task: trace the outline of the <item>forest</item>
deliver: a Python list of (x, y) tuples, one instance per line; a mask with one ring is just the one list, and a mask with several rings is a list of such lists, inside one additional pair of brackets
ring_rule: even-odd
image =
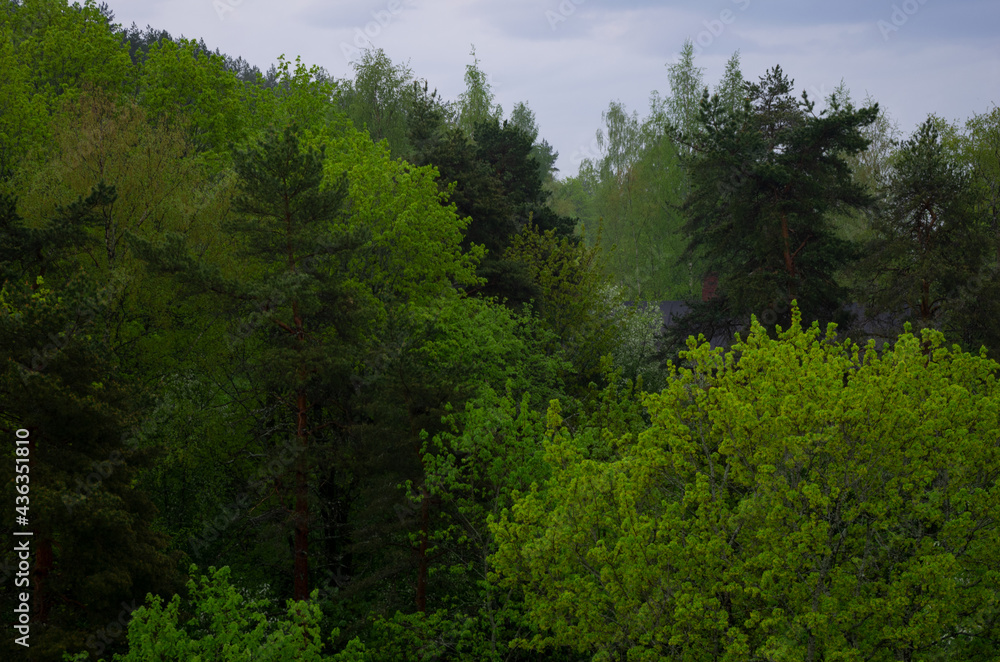
[[(503, 112), (473, 47), (461, 94), (453, 100), (380, 49), (361, 51), (347, 80), (285, 55), (267, 69), (156, 28), (123, 27), (106, 4), (57, 0), (2, 0), (0, 10), (0, 418), (4, 498), (0, 565), (4, 660), (233, 661), (921, 661), (1000, 660), (1000, 107), (985, 108), (961, 122), (931, 115), (909, 134), (875, 98), (854, 99), (846, 82), (822, 100), (800, 91), (779, 66), (745, 75), (735, 52), (717, 84), (708, 84), (689, 40), (643, 114), (610, 101), (592, 154), (575, 174), (561, 173), (527, 100)], [(660, 313), (663, 302), (682, 302), (671, 319)]]

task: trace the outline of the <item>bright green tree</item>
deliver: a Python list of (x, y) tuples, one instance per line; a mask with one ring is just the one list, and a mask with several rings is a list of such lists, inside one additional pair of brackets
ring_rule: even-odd
[(158, 596), (149, 596), (147, 603), (133, 612), (128, 628), (128, 654), (114, 656), (115, 662), (138, 662), (142, 661), (181, 662), (200, 660), (204, 662), (249, 662), (253, 660), (285, 660), (359, 662), (366, 659), (363, 645), (357, 640), (352, 641), (346, 650), (332, 656), (322, 655), (324, 646), (320, 629), (322, 614), (316, 603), (317, 591), (311, 595), (313, 602), (288, 600), (285, 612), (276, 618), (266, 600), (247, 600), (230, 581), (230, 569), (210, 567), (207, 575), (196, 576), (197, 567), (192, 566), (185, 599), (176, 593), (166, 605)]
[(551, 477), (525, 493), (492, 525), (500, 547), (493, 559), (501, 586), (523, 590), (539, 633), (518, 643), (535, 651), (562, 644), (607, 660), (898, 660), (991, 659), (997, 655), (1000, 516), (996, 477), (1000, 474), (1000, 387), (997, 363), (944, 346), (940, 333), (926, 329), (919, 338), (907, 333), (880, 354), (873, 343), (862, 349), (814, 326), (803, 330), (796, 312), (791, 328), (774, 338), (759, 324), (729, 352), (692, 341), (683, 356), (691, 367), (677, 370), (665, 389), (644, 399), (650, 420), (641, 430), (607, 431), (605, 446), (593, 446), (552, 406), (544, 442)]
[(242, 98), (243, 87), (233, 72), (227, 70), (223, 56), (206, 51), (200, 44), (191, 40), (162, 40), (152, 45), (141, 66), (138, 95), (140, 102), (153, 118), (179, 123), (186, 128), (197, 150), (210, 153), (217, 158), (223, 157), (231, 142), (240, 142), (249, 120), (246, 106)]
[(407, 123), (414, 92), (413, 72), (404, 64), (395, 65), (382, 49), (364, 51), (361, 57), (353, 62), (355, 76), (341, 92), (341, 105), (359, 130), (367, 130), (373, 141), (386, 140), (394, 157), (404, 158), (410, 156), (411, 148), (407, 139)]
[(132, 80), (133, 73), (128, 51), (120, 41), (97, 4), (92, 0), (71, 5), (65, 0), (27, 0), (16, 4), (11, 17), (12, 37), (17, 60), (30, 68), (32, 82), (37, 93), (43, 97), (51, 113), (63, 97), (73, 97), (87, 88), (101, 88), (112, 94), (124, 94)]
[(19, 61), (17, 49), (15, 49), (12, 24), (6, 21), (0, 24), (0, 67), (6, 74), (0, 82), (0, 184), (13, 177), (16, 169), (26, 155), (43, 144), (47, 134), (47, 109), (44, 96), (32, 83), (32, 73), (28, 63)]

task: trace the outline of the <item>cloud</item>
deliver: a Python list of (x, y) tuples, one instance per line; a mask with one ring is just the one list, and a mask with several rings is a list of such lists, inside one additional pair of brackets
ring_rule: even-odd
[[(859, 101), (867, 91), (891, 111), (907, 131), (930, 112), (960, 120), (1000, 102), (1000, 4), (992, 0), (900, 0), (803, 3), (798, 0), (672, 0), (509, 0), (501, 3), (478, 0), (400, 0), (401, 10), (393, 13), (388, 0), (330, 3), (313, 0), (292, 0), (279, 5), (258, 0), (219, 0), (236, 4), (221, 21), (210, 0), (111, 0), (118, 22), (167, 29), (172, 34), (204, 39), (208, 45), (266, 68), (282, 53), (323, 67), (339, 78), (354, 74), (339, 45), (353, 44), (359, 30), (397, 62), (409, 62), (414, 73), (451, 100), (460, 93), (472, 43), (504, 109), (509, 112), (515, 101), (529, 101), (545, 138), (561, 153), (558, 165), (563, 175), (576, 173), (570, 157), (588, 146), (610, 101), (617, 99), (644, 115), (651, 90), (668, 91), (665, 64), (678, 52), (686, 38), (702, 39), (696, 63), (706, 69), (706, 81), (715, 83), (732, 52), (740, 50), (745, 77), (755, 79), (777, 63), (811, 96), (825, 96), (843, 79)], [(880, 20), (896, 28), (884, 33)]]

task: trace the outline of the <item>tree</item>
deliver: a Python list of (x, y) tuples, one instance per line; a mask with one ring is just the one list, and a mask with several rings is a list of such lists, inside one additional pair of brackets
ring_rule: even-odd
[(704, 68), (694, 66), (694, 43), (688, 38), (683, 45), (679, 61), (668, 65), (668, 77), (671, 93), (664, 101), (664, 111), (669, 121), (682, 135), (695, 136), (700, 132), (700, 104), (703, 96), (707, 91), (707, 86), (703, 83)]
[[(535, 149), (533, 133), (522, 129), (512, 122), (490, 119), (474, 125), (474, 134), (477, 156), (500, 183), (506, 199), (513, 209), (513, 227), (515, 233), (530, 223), (534, 223), (544, 230), (552, 229), (561, 235), (568, 236), (573, 232), (573, 220), (556, 215), (547, 204), (549, 193), (543, 186), (546, 174), (542, 165), (534, 158)], [(510, 235), (495, 237), (506, 244)]]
[(681, 219), (677, 211), (683, 195), (685, 178), (679, 159), (679, 149), (672, 136), (660, 101), (654, 96), (651, 102), (650, 114), (642, 121), (634, 110), (630, 115), (620, 103), (612, 102), (604, 115), (607, 133), (598, 132), (598, 143), (605, 154), (596, 162), (586, 162), (581, 169), (593, 183), (595, 212), (600, 217), (600, 227), (588, 227), (591, 243), (600, 230), (608, 266), (631, 300), (649, 301), (680, 297), (692, 288), (689, 265), (681, 259), (687, 242), (680, 233)]
[(536, 121), (535, 114), (525, 102), (517, 102), (514, 106), (508, 122), (519, 129), (531, 139), (532, 143), (531, 156), (538, 165), (543, 185), (547, 188), (553, 182), (553, 173), (559, 170), (554, 166), (559, 155), (546, 140), (538, 141), (539, 128)]
[[(435, 580), (432, 576), (442, 564), (438, 523), (442, 515), (436, 475), (439, 464), (435, 447), (425, 439), (454, 424), (458, 417), (449, 415), (453, 408), (463, 409), (470, 400), (478, 399), (484, 390), (509, 388), (521, 392), (560, 393), (561, 377), (571, 366), (551, 349), (552, 336), (541, 321), (529, 315), (520, 315), (493, 301), (477, 297), (443, 297), (428, 305), (407, 308), (393, 325), (392, 334), (395, 340), (382, 348), (390, 356), (377, 388), (383, 405), (394, 401), (404, 425), (382, 434), (400, 439), (393, 452), (399, 482), (405, 483), (413, 517), (407, 517), (412, 555), (416, 571), (415, 596), (416, 612), (430, 614), (449, 601), (447, 589), (432, 590), (432, 585), (451, 586), (457, 579), (447, 577), (458, 570), (438, 571)], [(451, 422), (443, 426), (442, 416)]]
[(557, 230), (563, 236), (572, 232), (572, 220), (554, 213), (546, 204), (548, 193), (543, 188), (539, 165), (531, 156), (532, 146), (529, 135), (510, 123), (491, 120), (476, 126), (476, 142), (470, 141), (461, 130), (454, 127), (437, 140), (430, 140), (420, 161), (433, 165), (439, 172), (442, 191), (455, 206), (459, 215), (470, 219), (463, 242), (466, 247), (479, 246), (487, 251), (476, 273), (486, 281), (473, 290), (483, 296), (500, 298), (516, 309), (538, 295), (522, 264), (504, 257), (504, 252), (516, 234), (530, 223)]
[(686, 229), (692, 237), (691, 251), (703, 255), (708, 270), (719, 274), (719, 295), (708, 302), (693, 302), (692, 309), (671, 334), (675, 348), (691, 333), (708, 332), (710, 338), (746, 325), (752, 312), (759, 313), (766, 324), (788, 319), (791, 300), (799, 299), (804, 317), (828, 321), (845, 318), (841, 308), (846, 302), (846, 288), (838, 279), (838, 271), (855, 258), (853, 246), (833, 231), (831, 213), (866, 207), (872, 200), (853, 178), (844, 157), (862, 151), (868, 143), (859, 131), (877, 118), (878, 106), (857, 109), (835, 105), (816, 116), (806, 95), (799, 101), (791, 95), (792, 83), (777, 66), (757, 83), (747, 83), (745, 107), (735, 113), (724, 105), (718, 95), (702, 100), (703, 137), (692, 142), (694, 153), (687, 162), (693, 188), (685, 201)]
[(949, 155), (941, 137), (938, 120), (930, 116), (898, 150), (884, 195), (884, 206), (874, 223), (874, 238), (867, 252), (875, 276), (868, 289), (870, 309), (879, 312), (889, 311), (899, 318), (916, 321), (922, 326), (937, 325), (956, 303), (960, 289), (979, 273), (987, 256), (988, 238), (984, 224), (975, 215), (972, 185), (968, 172)]
[(235, 169), (241, 183), (233, 209), (244, 218), (232, 228), (241, 234), (247, 254), (261, 260), (265, 275), (255, 295), (264, 299), (268, 319), (280, 330), (272, 350), (263, 354), (261, 369), (277, 377), (272, 383), (278, 398), (293, 414), (296, 443), (295, 484), (294, 600), (306, 600), (309, 593), (309, 440), (312, 435), (309, 413), (323, 396), (323, 383), (331, 366), (343, 360), (342, 349), (334, 339), (349, 337), (344, 312), (348, 295), (335, 286), (336, 267), (322, 263), (346, 247), (346, 238), (331, 232), (347, 193), (346, 181), (327, 188), (320, 186), (323, 179), (322, 153), (301, 151), (296, 128), (288, 126), (282, 135), (272, 134), (256, 148), (235, 155)]
[(182, 122), (197, 150), (223, 156), (231, 142), (239, 142), (249, 121), (247, 109), (241, 98), (243, 87), (232, 72), (226, 70), (224, 58), (208, 51), (192, 40), (182, 39), (177, 41), (161, 40), (151, 46), (141, 69), (138, 94), (141, 104), (153, 118), (172, 122)]
[[(861, 152), (843, 155), (851, 169), (852, 176), (868, 193), (877, 198), (888, 186), (892, 167), (891, 162), (902, 136), (899, 126), (884, 107), (880, 106), (878, 115), (872, 123), (861, 128), (861, 134), (868, 142), (868, 147)], [(847, 209), (832, 214), (832, 220), (840, 236), (860, 245), (871, 240), (874, 208)], [(828, 107), (838, 106), (848, 108), (855, 108), (847, 85), (842, 81), (826, 99)], [(852, 279), (850, 287), (857, 290), (865, 287), (856, 276), (855, 269), (849, 268), (845, 274)], [(876, 104), (871, 95), (867, 95), (864, 102), (867, 107)]]
[(426, 165), (429, 152), (449, 133), (447, 120), (450, 111), (446, 103), (439, 97), (436, 89), (428, 93), (428, 84), (425, 79), (422, 84), (415, 79), (412, 84), (410, 113), (407, 117), (407, 137), (412, 150), (407, 160), (419, 166)]
[(125, 93), (132, 78), (132, 69), (128, 53), (111, 28), (105, 16), (93, 0), (69, 6), (65, 0), (27, 0), (16, 4), (11, 20), (14, 48), (20, 62), (29, 66), (35, 90), (45, 101), (51, 113), (62, 98), (71, 98), (87, 88), (101, 88), (113, 95)]
[(32, 73), (27, 62), (20, 62), (14, 44), (12, 23), (4, 21), (0, 26), (0, 66), (6, 73), (0, 83), (0, 186), (12, 178), (25, 155), (44, 144), (47, 134), (47, 115), (46, 98), (32, 85)]
[(601, 263), (601, 246), (588, 247), (567, 237), (561, 237), (553, 230), (542, 231), (537, 227), (527, 227), (515, 237), (503, 257), (525, 265), (528, 274), (540, 294), (534, 302), (534, 311), (552, 333), (549, 348), (550, 353), (559, 354), (569, 361), (571, 372), (564, 376), (567, 390), (572, 394), (601, 377), (602, 358), (614, 351), (630, 313), (615, 296), (616, 292)]
[(977, 204), (980, 216), (984, 218), (988, 228), (992, 231), (995, 248), (995, 260), (1000, 265), (1000, 107), (994, 106), (991, 111), (974, 115), (966, 124), (965, 138), (962, 142), (962, 150), (965, 161), (972, 164), (972, 184), (977, 190)]
[(740, 53), (736, 50), (727, 62), (723, 76), (719, 83), (714, 89), (714, 93), (718, 95), (722, 106), (729, 109), (733, 112), (738, 112), (743, 105), (745, 97), (745, 82), (741, 70)]
[(494, 94), (486, 73), (481, 68), (473, 46), (470, 54), (473, 58), (473, 63), (466, 66), (465, 80), (466, 88), (464, 92), (460, 94), (455, 107), (455, 123), (468, 138), (472, 139), (475, 134), (476, 125), (491, 120), (499, 121), (502, 116), (502, 107), (494, 102)]
[(524, 590), (530, 618), (541, 632), (517, 643), (535, 651), (562, 644), (604, 659), (774, 660), (894, 660), (987, 659), (998, 654), (997, 568), (1000, 533), (998, 500), (1000, 401), (996, 362), (945, 347), (939, 332), (906, 333), (880, 355), (872, 341), (864, 350), (815, 325), (804, 330), (796, 312), (791, 328), (774, 338), (755, 321), (749, 336), (727, 352), (691, 341), (684, 356), (691, 368), (675, 370), (664, 392), (643, 399), (650, 420), (637, 430), (604, 425), (599, 444), (579, 432), (551, 406), (543, 444), (551, 477), (516, 498), (514, 506), (491, 524), (500, 549), (492, 558), (501, 587)]
[[(178, 554), (167, 552), (169, 538), (153, 524), (157, 511), (136, 483), (139, 469), (153, 458), (134, 442), (144, 386), (115, 361), (101, 323), (113, 298), (112, 285), (102, 287), (81, 272), (74, 258), (93, 240), (90, 231), (101, 222), (97, 211), (114, 200), (114, 190), (103, 186), (44, 219), (20, 219), (13, 198), (0, 198), (0, 348), (0, 429), (12, 437), (18, 428), (28, 432), (30, 491), (21, 502), (21, 525), (15, 528), (13, 508), (3, 518), (9, 530), (31, 529), (33, 562), (30, 576), (32, 634), (28, 660), (54, 660), (68, 648), (104, 648), (105, 642), (97, 639), (109, 622), (117, 623), (124, 604), (148, 592), (173, 592), (176, 587)], [(14, 446), (5, 451), (5, 481), (14, 486)], [(0, 594), (5, 609), (13, 611), (16, 593), (12, 582)], [(6, 656), (13, 658), (25, 652), (9, 638), (5, 643)], [(3, 555), (6, 567), (17, 567), (13, 547)]]
[(155, 265), (179, 274), (196, 291), (217, 291), (236, 303), (251, 303), (250, 311), (260, 315), (266, 326), (253, 335), (262, 335), (263, 345), (251, 358), (252, 382), (269, 393), (288, 415), (274, 430), (294, 436), (293, 521), (294, 534), (293, 571), (295, 600), (305, 600), (309, 594), (309, 508), (310, 440), (318, 423), (309, 419), (310, 412), (325, 396), (326, 383), (338, 373), (337, 366), (344, 360), (343, 339), (353, 337), (348, 325), (350, 317), (349, 295), (343, 288), (337, 256), (350, 243), (349, 233), (334, 231), (348, 189), (343, 179), (328, 187), (321, 186), (324, 177), (322, 151), (300, 149), (300, 130), (290, 125), (281, 134), (273, 130), (255, 146), (233, 154), (238, 186), (233, 205), (237, 216), (226, 229), (239, 237), (237, 246), (250, 267), (243, 280), (233, 281), (187, 255), (180, 237), (168, 236), (167, 250), (156, 250), (148, 242), (138, 244), (143, 255)]
[(962, 288), (959, 307), (953, 318), (953, 327), (959, 329), (967, 348), (975, 348), (986, 344), (993, 358), (1000, 358), (1000, 326), (996, 322), (1000, 317), (1000, 109), (994, 107), (991, 111), (976, 115), (967, 122), (960, 144), (960, 162), (971, 164), (971, 183), (974, 193), (974, 213), (994, 251), (992, 256), (984, 256), (984, 262), (978, 273), (972, 275)]
[(128, 626), (128, 654), (113, 656), (116, 662), (136, 662), (152, 659), (174, 662), (194, 659), (239, 661), (292, 659), (313, 662), (335, 660), (341, 662), (365, 660), (363, 645), (356, 639), (342, 652), (329, 657), (321, 654), (324, 646), (320, 632), (322, 613), (316, 603), (317, 590), (310, 596), (314, 602), (287, 600), (285, 613), (276, 618), (270, 614), (269, 604), (262, 600), (247, 600), (230, 582), (230, 569), (209, 567), (208, 574), (195, 578), (197, 567), (192, 565), (185, 601), (176, 593), (165, 606), (159, 597), (152, 596), (134, 612)]
[(407, 122), (413, 95), (413, 73), (406, 64), (394, 65), (382, 49), (374, 50), (364, 50), (361, 57), (354, 61), (355, 79), (349, 82), (341, 97), (345, 111), (360, 131), (366, 129), (374, 142), (386, 140), (393, 156), (401, 158), (408, 157), (412, 150), (407, 139)]
[[(903, 135), (897, 120), (891, 117), (886, 109), (881, 107), (874, 122), (862, 128), (862, 134), (868, 141), (868, 147), (864, 150), (848, 157), (848, 161), (857, 180), (866, 185), (873, 194), (886, 189), (890, 184), (892, 157), (899, 145)], [(839, 97), (845, 104), (850, 103), (849, 95), (844, 87), (843, 97)], [(869, 94), (864, 102), (867, 107), (875, 105), (874, 100)]]
[[(457, 296), (456, 288), (475, 283), (474, 269), (481, 252), (462, 253), (461, 242), (465, 222), (443, 203), (433, 167), (418, 168), (390, 156), (386, 146), (344, 124), (338, 133), (327, 123), (310, 132), (288, 129), (282, 134), (272, 131), (260, 145), (236, 154), (239, 193), (234, 204), (239, 218), (226, 226), (240, 252), (242, 268), (232, 275), (193, 257), (177, 238), (163, 247), (142, 249), (153, 264), (176, 273), (191, 294), (219, 293), (224, 314), (244, 329), (233, 352), (232, 401), (252, 400), (256, 427), (272, 448), (291, 435), (294, 465), (288, 492), (284, 474), (272, 476), (281, 498), (261, 505), (278, 514), (289, 500), (294, 504), (294, 595), (308, 595), (310, 541), (314, 509), (310, 504), (324, 488), (335, 499), (347, 498), (336, 478), (354, 471), (357, 439), (367, 439), (361, 418), (377, 397), (364, 365), (384, 366), (392, 341), (392, 323), (409, 309), (432, 305), (437, 299)], [(322, 506), (319, 525), (323, 535), (343, 540), (345, 522), (338, 520), (335, 509)], [(323, 547), (323, 564), (340, 568), (342, 544)], [(378, 401), (386, 422), (399, 423), (400, 405)], [(380, 450), (390, 445), (386, 439), (375, 440)], [(343, 207), (334, 203), (343, 195)]]
[(542, 475), (537, 472), (541, 465), (535, 438), (544, 426), (542, 414), (531, 407), (529, 393), (516, 401), (517, 390), (509, 385), (502, 397), (487, 386), (461, 410), (446, 416), (447, 428), (423, 443), (427, 493), (437, 500), (439, 513), (431, 539), (431, 550), (437, 560), (435, 608), (426, 612), (383, 618), (378, 625), (384, 633), (380, 651), (386, 659), (433, 659), (449, 650), (456, 659), (497, 661), (520, 659), (520, 652), (510, 648), (509, 642), (531, 626), (516, 592), (500, 590), (489, 581), (491, 569), (489, 558), (497, 546), (487, 527), (487, 518), (509, 506), (513, 491), (526, 489)]

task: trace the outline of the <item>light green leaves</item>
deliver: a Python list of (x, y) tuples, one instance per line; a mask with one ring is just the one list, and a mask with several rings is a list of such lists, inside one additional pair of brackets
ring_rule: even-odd
[[(313, 593), (313, 602), (288, 600), (286, 615), (279, 619), (268, 619), (268, 602), (247, 600), (229, 581), (230, 572), (228, 566), (220, 569), (209, 568), (209, 574), (188, 581), (188, 602), (182, 607), (181, 595), (175, 595), (165, 606), (160, 598), (150, 596), (147, 603), (132, 614), (128, 632), (129, 652), (124, 657), (116, 655), (115, 660), (126, 662), (143, 660), (221, 662), (236, 662), (265, 659), (320, 662), (322, 646), (319, 624), (323, 614), (315, 602), (317, 595)], [(192, 574), (198, 569), (192, 566)]]
[(872, 346), (860, 350), (814, 328), (803, 330), (797, 317), (792, 328), (773, 340), (759, 326), (728, 354), (701, 344), (685, 354), (692, 367), (681, 369), (664, 390), (645, 399), (651, 423), (638, 437), (617, 434), (612, 456), (601, 458), (581, 449), (579, 434), (557, 424), (546, 444), (552, 478), (516, 502), (494, 527), (500, 549), (493, 559), (506, 585), (523, 587), (533, 618), (548, 634), (523, 644), (535, 648), (558, 643), (593, 652), (688, 659), (747, 659), (748, 653), (771, 659), (937, 659), (934, 655), (974, 655), (995, 632), (1000, 504), (998, 500), (1000, 400), (995, 363), (944, 347), (939, 334), (904, 335), (880, 356)]

